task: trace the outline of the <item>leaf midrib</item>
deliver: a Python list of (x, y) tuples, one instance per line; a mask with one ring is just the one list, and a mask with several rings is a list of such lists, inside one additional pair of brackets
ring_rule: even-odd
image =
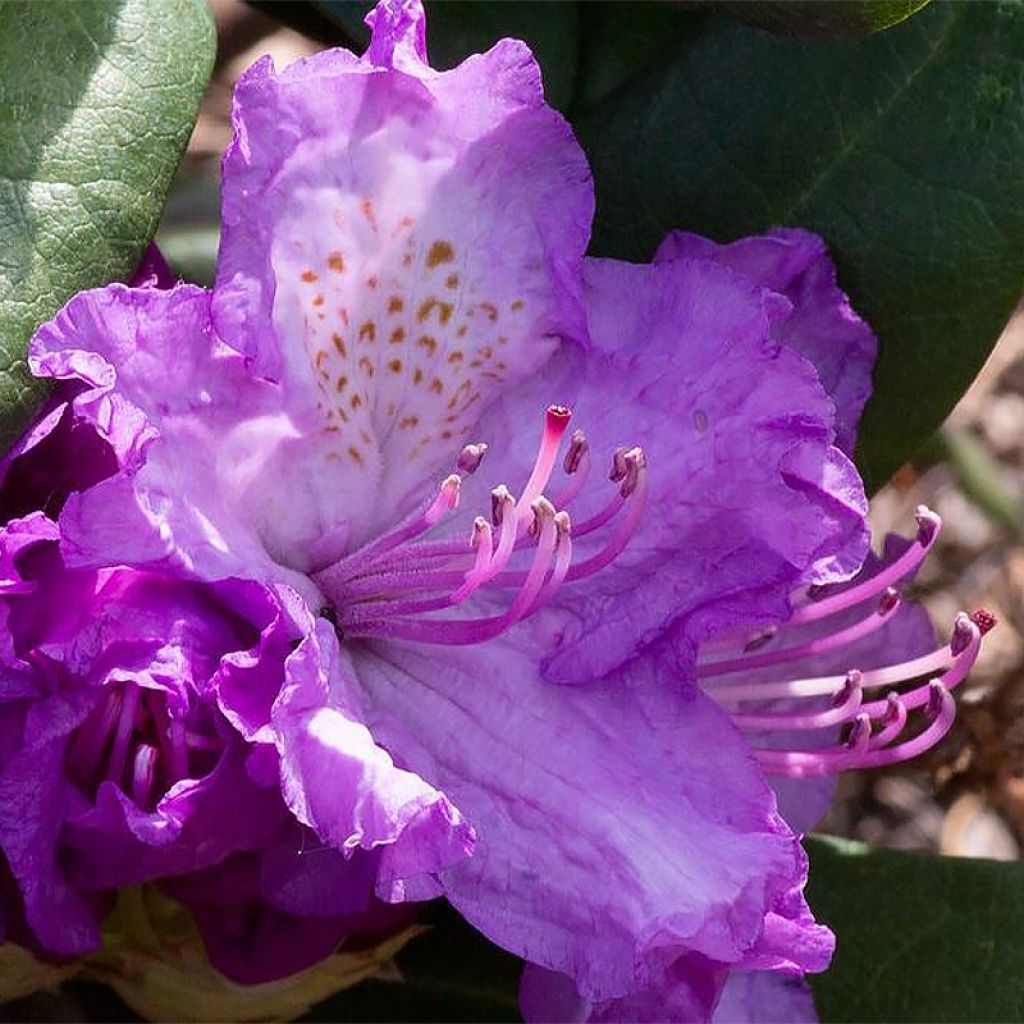
[(959, 11), (952, 5), (952, 12), (945, 28), (919, 63), (903, 80), (882, 107), (867, 117), (855, 131), (848, 136), (835, 156), (796, 198), (779, 212), (773, 215), (777, 223), (784, 224), (792, 222), (798, 211), (805, 209), (811, 197), (845, 165), (851, 154), (861, 149), (863, 143), (879, 126), (925, 71), (937, 61), (941, 53), (952, 37), (959, 18)]

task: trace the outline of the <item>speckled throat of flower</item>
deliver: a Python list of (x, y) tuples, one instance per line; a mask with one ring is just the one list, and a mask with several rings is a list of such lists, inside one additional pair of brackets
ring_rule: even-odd
[[(478, 295), (466, 273), (464, 252), (447, 239), (420, 240), (412, 215), (401, 215), (395, 223), (378, 223), (373, 200), (365, 197), (355, 209), (329, 214), (348, 244), (345, 252), (331, 249), (299, 272), (297, 281), (281, 280), (279, 301), (285, 309), (291, 301), (303, 309), (306, 327), (304, 337), (317, 377), (318, 405), (333, 443), (331, 456), (363, 467), (374, 458), (376, 448), (388, 445), (390, 457), (409, 462), (419, 459), (431, 448), (449, 449), (453, 440), (470, 435), (485, 396), (506, 379), (510, 368), (502, 352), (525, 327), (526, 300), (514, 293), (493, 295), (499, 284), (490, 278), (490, 292)], [(378, 265), (371, 252), (402, 253), (396, 266)], [(373, 237), (362, 253), (361, 237), (387, 234), (386, 242)]]

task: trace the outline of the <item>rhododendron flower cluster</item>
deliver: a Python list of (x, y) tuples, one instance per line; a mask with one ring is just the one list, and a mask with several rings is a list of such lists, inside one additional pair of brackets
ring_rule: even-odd
[(799, 977), (827, 967), (834, 940), (807, 909), (801, 832), (814, 823), (836, 771), (911, 758), (943, 735), (954, 714), (951, 692), (975, 659), (987, 618), (961, 616), (937, 649), (926, 618), (898, 594), (936, 538), (939, 519), (922, 508), (915, 537), (869, 557), (865, 493), (850, 456), (869, 387), (876, 340), (842, 295), (821, 240), (796, 229), (725, 245), (675, 232), (647, 266), (585, 257), (595, 197), (585, 159), (564, 120), (544, 102), (538, 66), (524, 44), (508, 40), (444, 73), (429, 67), (420, 4), (384, 1), (374, 13), (368, 53), (324, 52), (279, 72), (260, 61), (239, 82), (223, 176), (223, 236), (213, 290), (153, 278), (79, 294), (34, 337), (31, 369), (60, 383), (52, 406), (8, 459), (0, 547), (2, 631), (0, 841), (15, 889), (10, 936), (51, 954), (78, 955), (95, 945), (105, 902), (118, 887), (152, 881), (191, 909), (219, 966), (251, 982), (307, 967), (346, 940), (396, 926), (405, 903), (442, 896), (487, 937), (524, 959), (523, 1012), (538, 1019), (701, 1019), (771, 1006), (792, 1017), (813, 1013)]

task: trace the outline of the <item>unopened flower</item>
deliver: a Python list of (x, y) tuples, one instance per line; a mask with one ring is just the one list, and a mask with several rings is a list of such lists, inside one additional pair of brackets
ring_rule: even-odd
[[(906, 713), (921, 705), (944, 725), (951, 709), (945, 692), (977, 651), (977, 627), (967, 622), (922, 670), (944, 679), (878, 710), (864, 692), (911, 677), (900, 653), (891, 669), (860, 649), (815, 690), (801, 685), (817, 658), (894, 621), (894, 601), (876, 578), (851, 583), (867, 555), (866, 498), (848, 453), (867, 388), (875, 341), (838, 290), (818, 239), (786, 232), (727, 251), (676, 235), (651, 266), (584, 259), (594, 198), (584, 158), (564, 121), (543, 103), (538, 67), (523, 44), (507, 41), (443, 74), (426, 64), (423, 15), (417, 4), (381, 3), (366, 56), (328, 51), (277, 74), (263, 61), (242, 77), (236, 96), (234, 141), (224, 161), (224, 231), (215, 289), (111, 287), (77, 296), (33, 340), (31, 367), (75, 390), (62, 417), (102, 440), (113, 470), (102, 479), (72, 482), (59, 521), (64, 562), (79, 572), (116, 564), (218, 587), (248, 577), (297, 592), (320, 617), (289, 660), (287, 685), (261, 689), (232, 723), (247, 740), (274, 744), (286, 806), (328, 846), (354, 859), (370, 853), (377, 896), (392, 902), (444, 895), (484, 934), (531, 962), (523, 1007), (542, 1016), (564, 997), (594, 1019), (707, 1017), (733, 970), (799, 974), (826, 967), (833, 943), (802, 900), (807, 861), (764, 775), (828, 772), (910, 755), (930, 740), (903, 741)], [(867, 602), (871, 624), (848, 631), (834, 619)], [(905, 560), (887, 571), (895, 584), (911, 567)]]

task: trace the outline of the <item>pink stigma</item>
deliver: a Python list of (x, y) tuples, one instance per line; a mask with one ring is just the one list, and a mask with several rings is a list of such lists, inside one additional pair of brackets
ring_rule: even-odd
[[(946, 735), (955, 717), (954, 688), (961, 684), (979, 655), (983, 635), (996, 626), (995, 616), (983, 609), (957, 616), (947, 644), (919, 657), (873, 669), (860, 669), (855, 655), (843, 652), (893, 620), (900, 605), (898, 586), (914, 573), (934, 543), (942, 523), (937, 515), (922, 507), (917, 510), (918, 535), (904, 552), (867, 579), (832, 589), (827, 596), (809, 591), (785, 623), (736, 640), (709, 644), (703, 648), (697, 670), (703, 689), (729, 712), (736, 725), (749, 735), (759, 761), (768, 773), (802, 777), (884, 766), (913, 758), (931, 748)], [(812, 675), (801, 668), (808, 660), (824, 657), (833, 663), (844, 658), (848, 666), (838, 675)], [(845, 739), (839, 739), (839, 727), (846, 727)]]
[[(577, 429), (563, 446), (572, 415), (566, 407), (549, 406), (533, 466), (517, 496), (504, 482), (491, 490), (489, 507), (473, 518), (469, 539), (423, 539), (454, 512), (460, 500), (461, 478), (458, 473), (446, 478), (428, 507), (391, 531), (318, 573), (314, 579), (331, 600), (339, 631), (345, 638), (386, 637), (435, 644), (464, 645), (487, 641), (539, 611), (566, 585), (596, 573), (622, 553), (641, 523), (647, 487), (646, 457), (641, 449), (623, 447), (610, 454), (612, 486), (602, 508), (574, 525), (571, 507), (588, 491), (591, 452), (586, 436)], [(483, 443), (465, 445), (457, 459), (459, 474), (477, 472), (489, 447)], [(469, 601), (483, 602), (483, 614), (465, 614), (463, 610)], [(566, 481), (552, 490), (563, 447), (560, 471)]]

